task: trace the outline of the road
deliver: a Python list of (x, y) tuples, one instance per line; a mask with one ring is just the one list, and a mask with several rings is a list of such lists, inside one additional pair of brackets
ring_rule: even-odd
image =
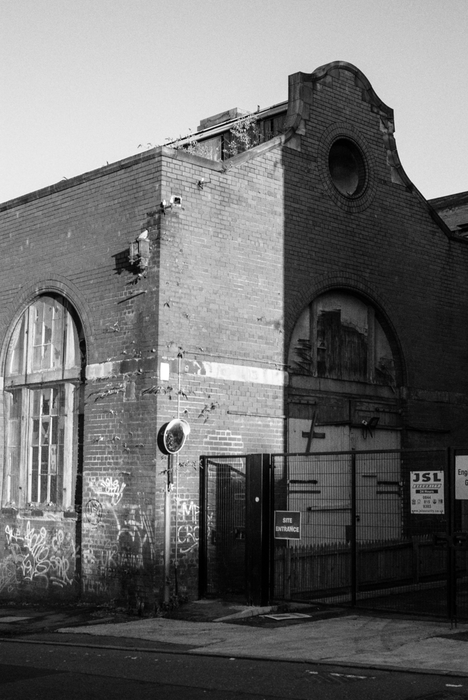
[(105, 700), (109, 698), (137, 698), (141, 700), (313, 700), (377, 700), (381, 698), (388, 700), (455, 700), (468, 697), (468, 679), (449, 676), (355, 668), (333, 667), (328, 665), (221, 658), (182, 653), (171, 653), (142, 650), (122, 650), (12, 641), (0, 641), (0, 700)]

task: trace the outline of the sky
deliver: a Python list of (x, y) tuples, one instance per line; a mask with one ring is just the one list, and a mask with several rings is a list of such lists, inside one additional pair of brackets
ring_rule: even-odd
[(355, 65), (366, 75), (378, 96), (394, 110), (396, 143), (402, 165), (414, 184), (427, 199), (468, 190), (468, 7), (468, 0), (0, 0), (0, 203), (25, 194), (195, 131), (201, 119), (235, 107), (252, 111), (287, 100), (288, 76), (299, 71), (309, 73), (325, 63), (341, 59)]

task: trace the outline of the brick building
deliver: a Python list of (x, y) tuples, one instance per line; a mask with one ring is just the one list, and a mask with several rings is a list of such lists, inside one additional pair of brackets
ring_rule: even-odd
[[(218, 454), (436, 446), (467, 444), (468, 249), (462, 230), (452, 226), (441, 199), (430, 205), (407, 178), (395, 149), (393, 111), (380, 100), (363, 74), (349, 63), (334, 62), (309, 73), (290, 76), (288, 101), (246, 117), (235, 110), (203, 121), (195, 137), (149, 151), (0, 205), (2, 277), (0, 281), (1, 427), (0, 595), (4, 598), (46, 596), (128, 600), (132, 606), (160, 601), (164, 584), (164, 510), (168, 459), (156, 446), (160, 427), (177, 416), (189, 422), (191, 433), (176, 461), (172, 494), (171, 557), (177, 557), (178, 592), (196, 596), (198, 566), (199, 456)], [(372, 422), (373, 431), (363, 432), (361, 421)], [(467, 199), (458, 194), (457, 208)]]

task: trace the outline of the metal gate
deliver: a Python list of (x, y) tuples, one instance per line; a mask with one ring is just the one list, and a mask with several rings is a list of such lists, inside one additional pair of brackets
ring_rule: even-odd
[(270, 471), (271, 459), (264, 455), (201, 457), (200, 510), (200, 542), (199, 591), (200, 597), (206, 596), (237, 597), (244, 602), (261, 605), (267, 603), (270, 597), (270, 500), (271, 496)]
[(203, 462), (202, 472), (204, 478), (202, 484), (201, 494), (203, 501), (201, 509), (202, 520), (200, 542), (201, 546), (200, 571), (203, 575), (201, 585), (203, 594), (215, 595), (242, 594), (245, 589), (245, 543), (246, 525), (245, 520), (246, 456), (226, 458), (206, 458)]
[(301, 540), (275, 540), (274, 555), (273, 598), (343, 603), (402, 612), (421, 612), (452, 617), (467, 615), (467, 556), (464, 515), (460, 501), (455, 501), (453, 490), (453, 466), (450, 452), (446, 450), (388, 451), (272, 455), (275, 509), (301, 512)]

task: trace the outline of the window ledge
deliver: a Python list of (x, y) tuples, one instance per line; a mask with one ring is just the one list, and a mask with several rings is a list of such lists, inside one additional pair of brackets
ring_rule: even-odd
[(61, 509), (53, 510), (45, 508), (18, 508), (14, 506), (2, 506), (0, 510), (1, 515), (11, 515), (16, 517), (21, 520), (39, 519), (45, 521), (78, 520), (78, 515), (76, 511), (65, 510)]
[(2, 515), (14, 515), (16, 516), (18, 512), (18, 508), (11, 506), (2, 506), (1, 511)]
[(348, 380), (323, 378), (314, 377), (309, 375), (291, 374), (289, 384), (291, 389), (304, 389), (316, 391), (322, 391), (330, 393), (355, 394), (365, 396), (372, 396), (397, 398), (399, 395), (399, 388), (394, 389), (388, 385), (367, 383)]

